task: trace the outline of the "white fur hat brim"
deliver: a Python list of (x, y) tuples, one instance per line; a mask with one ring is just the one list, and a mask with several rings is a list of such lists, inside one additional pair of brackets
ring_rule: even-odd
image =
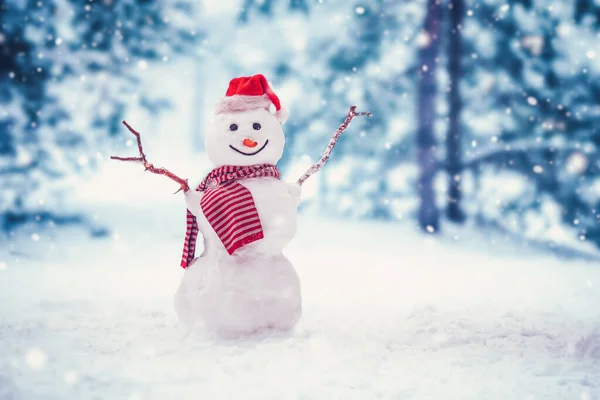
[[(257, 96), (235, 95), (226, 97), (222, 99), (215, 110), (215, 114), (241, 112), (263, 108), (269, 110), (272, 103), (268, 96), (265, 94), (261, 96)], [(282, 107), (274, 113), (276, 119), (283, 125), (287, 120), (289, 116), (289, 112), (286, 108)]]

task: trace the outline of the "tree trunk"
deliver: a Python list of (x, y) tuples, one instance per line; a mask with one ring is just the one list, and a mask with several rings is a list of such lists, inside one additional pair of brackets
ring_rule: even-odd
[(430, 233), (437, 232), (439, 228), (439, 214), (435, 200), (435, 193), (433, 189), (433, 180), (436, 174), (435, 139), (434, 128), (436, 117), (436, 96), (437, 92), (436, 75), (437, 60), (440, 44), (441, 7), (439, 0), (427, 0), (427, 14), (424, 22), (423, 33), (427, 36), (419, 52), (420, 68), (419, 72), (417, 117), (418, 123), (417, 142), (418, 162), (420, 170), (418, 189), (420, 198), (419, 223), (422, 229)]
[(447, 169), (449, 177), (447, 215), (450, 220), (459, 223), (464, 222), (465, 216), (460, 203), (462, 195), (461, 190), (462, 168), (462, 154), (461, 141), (462, 137), (461, 120), (462, 100), (460, 92), (460, 82), (462, 74), (461, 62), (462, 54), (462, 23), (464, 11), (464, 0), (451, 0), (450, 5), (449, 43), (448, 48), (448, 66), (450, 81), (450, 89), (448, 98), (449, 106), (449, 123), (446, 141), (446, 151)]

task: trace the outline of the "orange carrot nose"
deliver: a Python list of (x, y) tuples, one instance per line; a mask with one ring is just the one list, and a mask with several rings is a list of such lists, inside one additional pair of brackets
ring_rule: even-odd
[(250, 139), (247, 138), (243, 140), (243, 144), (244, 146), (252, 148), (257, 146), (258, 143)]

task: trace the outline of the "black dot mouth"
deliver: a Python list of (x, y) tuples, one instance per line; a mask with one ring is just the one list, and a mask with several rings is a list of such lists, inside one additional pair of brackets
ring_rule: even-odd
[(255, 155), (259, 153), (266, 147), (268, 143), (268, 139), (267, 139), (262, 147), (256, 151), (251, 153), (246, 153), (238, 149), (231, 145), (229, 145), (230, 148), (239, 153), (243, 155), (250, 156), (251, 156)]

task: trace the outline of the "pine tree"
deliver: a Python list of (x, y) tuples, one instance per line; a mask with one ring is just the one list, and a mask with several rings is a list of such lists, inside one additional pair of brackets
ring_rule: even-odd
[[(593, 64), (594, 53), (585, 48), (574, 49), (576, 43), (592, 44), (598, 32), (598, 7), (591, 1), (570, 1), (546, 2), (521, 1), (510, 4), (500, 1), (478, 2), (471, 10), (465, 26), (469, 39), (464, 45), (468, 48), (464, 60), (467, 91), (465, 110), (471, 128), (467, 131), (473, 144), (483, 144), (467, 154), (466, 167), (475, 174), (480, 189), (475, 188), (471, 202), (482, 220), (492, 221), (510, 230), (543, 240), (566, 241), (570, 239), (593, 240), (598, 244), (598, 193), (591, 189), (598, 180), (598, 126), (600, 114), (595, 107), (599, 99), (598, 71)], [(503, 194), (487, 182), (499, 182), (500, 177), (504, 178)], [(488, 121), (485, 126), (477, 115), (485, 115)]]

